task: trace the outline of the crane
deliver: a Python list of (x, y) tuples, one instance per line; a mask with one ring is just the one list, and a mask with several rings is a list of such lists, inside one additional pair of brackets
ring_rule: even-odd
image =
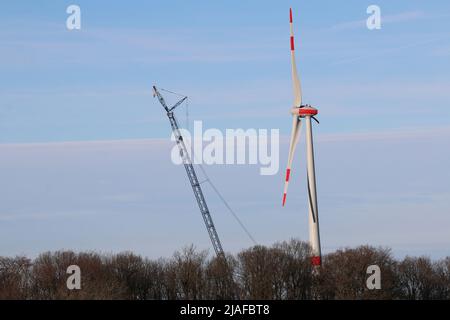
[(194, 168), (179, 128), (173, 111), (184, 102), (187, 98), (186, 96), (169, 108), (166, 103), (164, 98), (155, 86), (153, 86), (154, 96), (156, 96), (165, 110), (171, 126), (177, 145), (179, 148), (180, 154), (197, 202), (216, 255), (220, 258), (226, 258), (219, 238), (210, 213)]

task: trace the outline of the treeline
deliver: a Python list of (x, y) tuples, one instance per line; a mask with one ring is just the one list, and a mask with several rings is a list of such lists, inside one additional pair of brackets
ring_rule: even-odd
[[(364, 246), (337, 251), (323, 256), (323, 265), (319, 270), (313, 271), (310, 261), (310, 249), (307, 243), (293, 240), (268, 247), (256, 246), (240, 252), (236, 255), (227, 255), (227, 264), (217, 258), (210, 258), (206, 252), (198, 252), (191, 246), (177, 252), (169, 259), (150, 260), (131, 253), (109, 255), (94, 253), (76, 253), (68, 251), (45, 253), (33, 260), (24, 257), (0, 258), (0, 299), (450, 299), (450, 257), (437, 261), (432, 261), (426, 257), (407, 257), (400, 261), (394, 259), (389, 249)], [(381, 270), (381, 290), (369, 290), (365, 284), (369, 276), (366, 272), (369, 265), (378, 265)], [(66, 272), (69, 265), (78, 265), (81, 270), (81, 290), (68, 290), (66, 283), (69, 276)]]

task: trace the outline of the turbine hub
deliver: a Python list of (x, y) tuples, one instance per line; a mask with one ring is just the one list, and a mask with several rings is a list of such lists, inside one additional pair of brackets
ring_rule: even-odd
[(303, 105), (299, 107), (295, 107), (291, 109), (291, 113), (295, 115), (297, 115), (301, 117), (310, 116), (314, 116), (318, 114), (318, 110), (315, 108), (309, 105)]

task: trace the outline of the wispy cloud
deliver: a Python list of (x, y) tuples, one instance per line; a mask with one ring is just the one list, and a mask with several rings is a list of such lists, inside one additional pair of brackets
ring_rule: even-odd
[(355, 141), (373, 141), (377, 140), (392, 141), (411, 140), (421, 138), (441, 138), (446, 137), (450, 138), (450, 126), (439, 127), (431, 127), (401, 128), (393, 130), (376, 131), (368, 132), (343, 133), (323, 134), (318, 136), (317, 140), (323, 142), (327, 142), (346, 141), (350, 142)]
[(55, 148), (59, 149), (68, 148), (99, 148), (106, 147), (104, 148), (119, 147), (141, 147), (143, 148), (151, 146), (155, 147), (156, 146), (166, 145), (170, 142), (166, 139), (162, 139), (154, 138), (152, 139), (131, 139), (109, 140), (100, 140), (78, 141), (70, 141), (48, 142), (26, 143), (0, 143), (0, 148), (4, 149), (5, 151), (9, 149), (11, 150), (16, 149), (26, 149), (30, 148), (34, 149), (47, 148)]
[(6, 213), (0, 212), (0, 221), (6, 222), (23, 221), (34, 221), (38, 220), (41, 221), (59, 219), (74, 217), (81, 217), (97, 215), (102, 214), (108, 214), (105, 212), (101, 213), (97, 210), (61, 210), (53, 212), (48, 211), (38, 212), (26, 212), (22, 213), (18, 212), (10, 213)]
[[(175, 29), (166, 30), (142, 28), (89, 28), (83, 29), (76, 34), (70, 34), (58, 25), (47, 24), (41, 25), (37, 24), (41, 27), (30, 29), (20, 28), (15, 31), (0, 31), (1, 40), (0, 47), (1, 55), (0, 64), (6, 67), (17, 66), (52, 66), (60, 64), (93, 65), (107, 65), (111, 67), (126, 64), (154, 65), (159, 63), (180, 62), (224, 63), (233, 62), (264, 61), (270, 60), (277, 56), (273, 44), (283, 40), (274, 36), (273, 30), (255, 32), (253, 28), (244, 29), (230, 28), (226, 30), (184, 29)], [(221, 37), (215, 37), (220, 31)]]
[(403, 52), (408, 52), (408, 49), (423, 47), (429, 48), (432, 43), (438, 44), (441, 42), (450, 40), (448, 34), (443, 37), (439, 37), (437, 38), (433, 35), (432, 39), (426, 38), (423, 40), (406, 43), (401, 45), (397, 45), (380, 48), (376, 50), (355, 56), (344, 58), (337, 59), (332, 62), (331, 65), (336, 65), (353, 63), (365, 59), (373, 59), (396, 53)]
[[(25, 151), (28, 150), (32, 152), (38, 150), (43, 151), (47, 149), (52, 150), (77, 149), (94, 150), (101, 150), (105, 149), (118, 150), (128, 149), (132, 148), (136, 150), (144, 150), (148, 148), (166, 148), (171, 147), (175, 144), (168, 138), (151, 138), (147, 139), (130, 139), (108, 140), (71, 141), (49, 142), (25, 143), (0, 143), (0, 150), (4, 152), (16, 152), (21, 150)], [(448, 126), (422, 127), (402, 127), (394, 129), (361, 132), (341, 133), (324, 133), (318, 134), (316, 140), (322, 142), (333, 142), (340, 141), (344, 142), (361, 141), (377, 141), (390, 140), (388, 141), (413, 140), (419, 138), (439, 138), (450, 137), (450, 125)], [(113, 199), (119, 200), (137, 196), (136, 194), (121, 194), (117, 195), (108, 195)], [(285, 143), (289, 142), (289, 135), (280, 135), (280, 142)]]
[[(402, 141), (406, 142), (419, 139), (450, 139), (450, 125), (448, 126), (424, 127), (405, 127), (394, 129), (362, 131), (361, 132), (339, 133), (340, 132), (332, 133), (317, 133), (315, 141), (322, 143), (345, 142), (364, 142), (375, 141), (384, 142)], [(280, 135), (280, 142), (287, 145), (290, 139), (289, 135)]]
[[(440, 45), (433, 49), (432, 50), (432, 55), (436, 57), (446, 57), (450, 56), (450, 45)], [(450, 36), (449, 39), (450, 41)]]

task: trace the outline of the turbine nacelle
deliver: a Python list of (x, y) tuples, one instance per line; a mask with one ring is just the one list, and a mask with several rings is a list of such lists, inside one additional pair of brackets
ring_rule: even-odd
[(318, 114), (318, 110), (316, 108), (312, 107), (309, 105), (305, 105), (300, 107), (295, 107), (290, 110), (291, 114), (296, 115), (297, 115), (303, 118), (306, 116), (314, 116)]

